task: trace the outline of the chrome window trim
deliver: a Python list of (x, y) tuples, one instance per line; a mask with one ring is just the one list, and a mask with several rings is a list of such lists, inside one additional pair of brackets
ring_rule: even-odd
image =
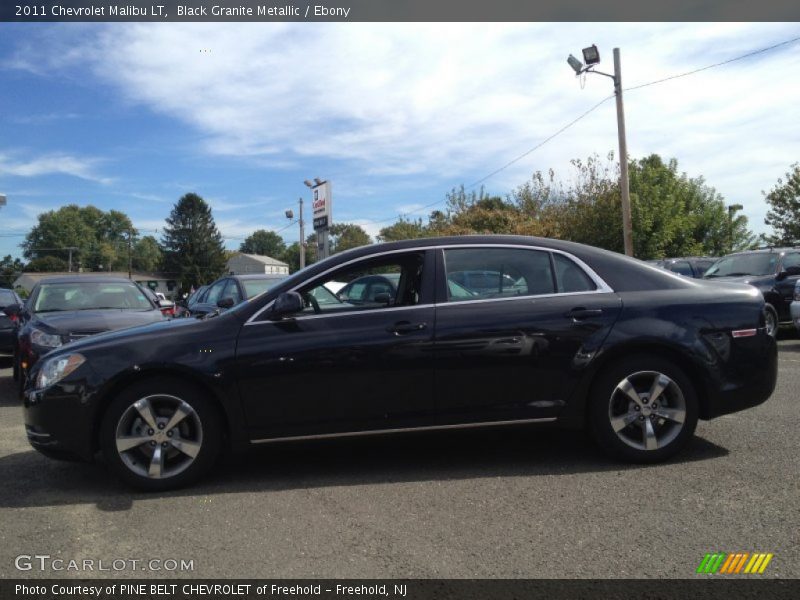
[[(369, 312), (393, 310), (464, 305), (476, 303), (545, 298), (559, 296), (606, 293), (615, 292), (597, 273), (582, 260), (566, 251), (544, 247), (518, 244), (486, 243), (465, 243), (446, 244), (390, 250), (367, 255), (356, 258), (330, 268), (314, 277), (295, 286), (287, 291), (294, 291), (308, 284), (313, 283), (332, 272), (361, 261), (400, 253), (421, 252), (432, 250), (463, 249), (478, 248), (510, 248), (528, 250), (535, 250), (560, 254), (575, 262), (590, 278), (597, 286), (596, 290), (535, 295), (517, 296), (502, 298), (492, 298), (451, 302), (447, 301), (437, 304), (430, 304), (365, 310), (345, 311), (338, 313), (302, 316), (301, 319), (342, 316)], [(245, 326), (277, 322), (268, 320), (258, 321), (258, 317), (272, 306), (274, 300), (268, 303), (256, 312), (245, 322)]]
[(293, 441), (311, 440), (349, 437), (368, 436), (412, 432), (476, 428), (551, 422), (557, 421), (557, 417), (545, 417), (543, 418), (536, 418), (512, 420), (481, 422), (413, 427), (357, 431), (295, 436), (288, 436), (250, 440), (250, 444), (275, 443)]

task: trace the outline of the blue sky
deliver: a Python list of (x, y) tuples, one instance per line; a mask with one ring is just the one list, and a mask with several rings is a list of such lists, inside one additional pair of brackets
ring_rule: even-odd
[[(334, 220), (360, 223), (374, 236), (386, 220), (399, 213), (426, 214), (420, 207), (443, 199), (451, 187), (476, 181), (532, 147), (612, 92), (610, 79), (589, 76), (582, 87), (565, 62), (566, 55), (596, 42), (604, 59), (600, 69), (611, 70), (611, 48), (621, 46), (625, 87), (701, 67), (798, 35), (798, 24), (143, 24), (3, 24), (0, 41), (0, 192), (8, 195), (8, 205), (0, 210), (0, 254), (21, 255), (18, 245), (40, 212), (71, 203), (125, 211), (143, 234), (157, 234), (176, 199), (190, 190), (207, 198), (230, 249), (255, 229), (285, 227), (284, 211), (309, 193), (302, 180), (319, 176), (333, 181)], [(737, 63), (626, 94), (629, 154), (637, 158), (655, 152), (675, 159), (690, 176), (702, 175), (731, 203), (742, 203), (755, 231), (765, 231), (763, 195), (800, 155), (798, 134), (800, 53), (796, 44)], [(561, 179), (570, 179), (569, 160), (617, 150), (614, 103), (609, 101), (577, 125), (485, 183), (488, 192), (505, 194), (538, 171), (553, 168)], [(280, 232), (288, 242), (298, 239), (296, 226)]]

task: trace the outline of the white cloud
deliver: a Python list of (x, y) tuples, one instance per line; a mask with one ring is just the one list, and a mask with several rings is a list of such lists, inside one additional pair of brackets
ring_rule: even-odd
[(112, 183), (113, 179), (97, 175), (96, 168), (101, 161), (93, 158), (78, 157), (65, 154), (56, 153), (41, 156), (27, 160), (15, 160), (4, 154), (0, 154), (0, 176), (7, 175), (22, 177), (36, 177), (46, 175), (67, 175), (94, 182), (104, 184)]

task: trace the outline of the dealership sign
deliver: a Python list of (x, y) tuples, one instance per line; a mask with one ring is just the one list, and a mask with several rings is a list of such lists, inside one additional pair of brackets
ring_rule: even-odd
[(330, 182), (326, 181), (313, 187), (312, 190), (313, 198), (312, 203), (313, 225), (315, 230), (328, 229), (331, 223), (332, 206), (331, 187)]

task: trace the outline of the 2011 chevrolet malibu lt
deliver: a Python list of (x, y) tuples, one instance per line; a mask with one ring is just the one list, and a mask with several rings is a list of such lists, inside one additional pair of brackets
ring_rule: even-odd
[[(751, 286), (688, 279), (618, 254), (570, 242), (516, 236), (471, 236), (407, 241), (370, 246), (344, 252), (298, 272), (265, 293), (213, 318), (176, 320), (102, 334), (55, 349), (33, 368), (25, 393), (25, 422), (30, 443), (46, 455), (90, 460), (100, 451), (113, 471), (130, 484), (153, 491), (185, 485), (210, 470), (223, 447), (237, 452), (255, 444), (299, 439), (527, 423), (553, 423), (572, 428), (588, 427), (599, 446), (618, 459), (640, 462), (660, 462), (684, 448), (699, 421), (762, 404), (773, 392), (777, 374), (777, 343), (766, 333), (763, 296)], [(330, 290), (375, 274), (397, 281), (390, 291), (353, 304)], [(461, 277), (465, 273), (491, 274), (480, 278)]]

